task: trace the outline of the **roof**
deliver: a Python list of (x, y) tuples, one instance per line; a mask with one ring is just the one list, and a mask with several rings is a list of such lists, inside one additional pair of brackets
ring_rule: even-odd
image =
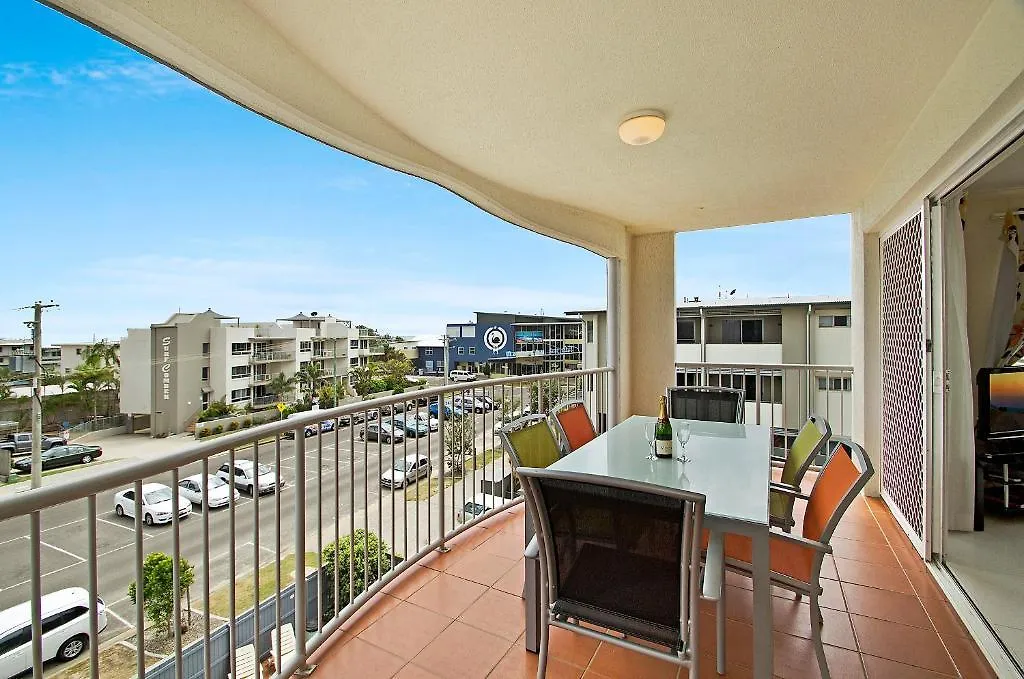
[[(738, 298), (719, 299), (695, 302), (687, 301), (678, 303), (677, 310), (688, 309), (715, 308), (745, 308), (791, 306), (815, 306), (836, 305), (840, 306), (853, 304), (849, 297), (829, 296), (787, 296), (785, 297)], [(606, 309), (569, 310), (565, 314), (577, 315), (605, 313)]]

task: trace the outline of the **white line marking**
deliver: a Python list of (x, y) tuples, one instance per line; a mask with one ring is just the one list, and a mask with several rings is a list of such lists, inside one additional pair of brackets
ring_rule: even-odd
[(103, 518), (98, 517), (97, 520), (98, 522), (102, 522), (134, 533), (134, 527), (129, 527), (122, 524), (116, 523)]
[[(110, 615), (127, 627), (133, 627), (135, 623), (131, 623), (127, 620), (119, 615), (111, 609), (109, 605), (105, 609), (106, 613)], [(134, 650), (135, 646), (129, 646)]]
[(83, 558), (66, 550), (48, 543), (40, 540), (40, 545), (45, 546), (49, 548), (67, 555), (73, 558), (77, 559), (81, 562), (85, 562), (87, 560)]
[(24, 536), (20, 536), (6, 540), (7, 541), (0, 542), (0, 546), (13, 542), (20, 540), (26, 539), (30, 539), (28, 535), (22, 535)]
[(48, 528), (43, 529), (41, 532), (46, 532), (78, 523), (85, 521), (84, 517), (83, 519), (79, 519), (55, 526)]

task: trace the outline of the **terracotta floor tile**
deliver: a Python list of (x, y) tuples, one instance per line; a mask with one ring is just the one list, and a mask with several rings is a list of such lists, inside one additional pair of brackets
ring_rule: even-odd
[(955, 672), (954, 665), (935, 630), (928, 630), (862, 616), (852, 615), (852, 619), (859, 646), (862, 652), (941, 673), (951, 674)]
[(407, 599), (409, 602), (453, 618), (458, 617), (477, 599), (488, 589), (484, 586), (446, 573), (442, 573), (436, 578), (422, 587)]
[(914, 594), (915, 590), (904, 572), (901, 568), (891, 568), (836, 557), (835, 562), (841, 581), (907, 594)]
[(901, 567), (889, 544), (882, 545), (863, 542), (834, 536), (830, 542), (834, 557), (866, 562), (893, 568)]
[(826, 555), (823, 560), (821, 570), (821, 577), (835, 580), (839, 580), (833, 557), (830, 555)]
[[(806, 679), (819, 676), (817, 658), (812, 640), (797, 637), (777, 632), (774, 636), (774, 674), (784, 679)], [(830, 646), (824, 646), (830, 675), (835, 679), (864, 679), (859, 653)]]
[[(537, 669), (538, 655), (526, 651), (522, 643), (514, 644), (488, 676), (488, 679), (534, 679), (537, 675)], [(575, 666), (549, 654), (546, 670), (546, 676), (552, 679), (579, 679), (584, 672), (584, 668)]]
[(453, 565), (459, 560), (472, 552), (472, 550), (460, 549), (451, 549), (447, 552), (442, 552), (434, 550), (420, 559), (416, 564), (420, 566), (433, 569), (437, 571), (443, 571), (447, 568)]
[(959, 616), (948, 602), (939, 599), (929, 598), (921, 598), (920, 602), (926, 611), (933, 625), (941, 636), (970, 636)]
[(592, 638), (557, 627), (551, 627), (549, 633), (549, 655), (563, 660), (571, 664), (582, 667), (587, 667), (591, 662), (596, 652), (600, 642)]
[[(726, 625), (726, 653), (727, 667), (731, 668), (737, 666), (752, 667), (753, 661), (753, 629), (750, 624), (735, 620), (728, 619)], [(717, 646), (715, 617), (701, 614), (698, 645), (700, 654), (716, 658)]]
[(439, 675), (428, 671), (412, 663), (408, 663), (395, 675), (394, 679), (443, 679), (443, 675)]
[(862, 659), (864, 663), (868, 679), (952, 679), (952, 675), (941, 674), (913, 666), (869, 655), (863, 655)]
[(374, 644), (406, 660), (411, 660), (450, 624), (452, 619), (446, 616), (403, 601), (359, 634), (359, 638)]
[(843, 582), (842, 587), (849, 612), (860, 615), (927, 629), (932, 629), (932, 622), (916, 596)]
[(395, 580), (382, 589), (384, 593), (401, 599), (405, 599), (425, 584), (438, 577), (438, 571), (417, 565), (414, 565)]
[[(784, 602), (776, 599), (773, 608), (773, 629), (794, 636), (811, 639), (810, 605), (805, 602)], [(858, 649), (849, 615), (845, 612), (822, 607), (821, 610), (824, 621), (822, 628), (823, 643), (855, 651)]]
[(477, 550), (473, 550), (453, 565), (445, 569), (447, 573), (488, 586), (492, 585), (515, 564), (515, 560), (510, 559)]
[(674, 679), (679, 672), (680, 666), (669, 661), (656, 658), (612, 644), (602, 642), (599, 647), (588, 669), (600, 675), (610, 678), (628, 677), (632, 679)]
[(947, 600), (944, 594), (927, 567), (923, 563), (918, 567), (913, 567), (905, 568), (905, 573), (914, 588), (917, 595), (922, 599), (936, 599), (944, 602)]
[(878, 526), (865, 523), (856, 522), (844, 523), (840, 522), (835, 531), (834, 535), (838, 537), (879, 545), (887, 545), (888, 541)]
[(386, 679), (393, 676), (406, 663), (401, 658), (361, 639), (356, 638), (326, 654), (317, 668), (317, 673), (322, 676), (341, 677), (358, 677), (362, 679)]
[[(726, 673), (721, 675), (717, 674), (716, 663), (716, 657), (702, 654), (700, 660), (699, 679), (753, 679), (753, 670), (748, 667), (730, 662), (727, 662)], [(679, 674), (679, 679), (688, 679), (691, 675), (688, 669), (683, 668)]]
[(455, 621), (437, 637), (420, 653), (413, 660), (414, 664), (429, 670), (443, 668), (446, 677), (465, 679), (481, 679), (489, 674), (512, 646), (511, 642), (460, 622)]
[(517, 532), (508, 530), (504, 530), (494, 534), (476, 548), (475, 550), (514, 560), (517, 560), (523, 557), (525, 548), (524, 531)]
[(940, 635), (940, 636), (962, 677), (966, 679), (995, 679), (997, 676), (971, 638), (954, 635)]
[(525, 559), (521, 558), (520, 560), (494, 583), (493, 587), (510, 594), (518, 596), (522, 596), (525, 582)]
[[(819, 597), (819, 605), (824, 608), (846, 611), (846, 605), (840, 582), (834, 580), (822, 579), (820, 583), (824, 592)], [(792, 599), (794, 595), (787, 591), (788, 598)], [(807, 597), (802, 597), (805, 602)]]
[(460, 616), (459, 620), (465, 623), (512, 641), (516, 640), (523, 634), (525, 627), (525, 602), (518, 596), (505, 593), (495, 589), (491, 589), (486, 592), (478, 599)]
[(357, 635), (368, 627), (374, 622), (399, 604), (401, 600), (382, 593), (378, 593), (354, 615), (342, 625), (342, 629), (353, 636)]

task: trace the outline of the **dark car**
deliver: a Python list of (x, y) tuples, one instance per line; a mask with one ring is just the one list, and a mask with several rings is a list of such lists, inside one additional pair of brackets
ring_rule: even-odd
[[(101, 446), (72, 444), (70, 445), (56, 446), (41, 452), (42, 470), (46, 470), (66, 466), (88, 463), (102, 455), (102, 450)], [(31, 459), (26, 456), (14, 462), (12, 466), (19, 472), (31, 472)]]

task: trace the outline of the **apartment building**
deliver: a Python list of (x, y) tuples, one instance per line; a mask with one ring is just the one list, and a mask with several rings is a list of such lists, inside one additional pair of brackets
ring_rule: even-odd
[(583, 323), (578, 319), (555, 316), (540, 316), (502, 313), (476, 312), (473, 323), (450, 323), (446, 326), (448, 370), (456, 369), (512, 375), (534, 374), (579, 369), (583, 363)]
[(135, 414), (151, 414), (151, 434), (158, 436), (183, 431), (198, 413), (212, 402), (223, 398), (228, 404), (256, 409), (273, 407), (279, 398), (269, 390), (269, 382), (278, 374), (293, 376), (311, 362), (319, 364), (323, 377), (336, 381), (341, 388), (347, 388), (351, 323), (331, 316), (299, 314), (271, 322), (241, 322), (239, 318), (220, 314), (210, 309), (201, 313), (175, 313), (166, 322), (139, 329), (129, 329), (121, 342), (121, 412)]
[[(82, 363), (82, 351), (93, 345), (93, 341), (85, 343), (61, 343), (42, 347), (42, 366), (44, 371), (58, 373), (65, 375), (69, 374)], [(17, 376), (28, 380), (34, 372), (33, 345), (31, 339), (0, 339), (0, 367), (5, 367)]]
[[(852, 371), (843, 369), (851, 364), (851, 300), (842, 297), (808, 296), (709, 300), (685, 300), (676, 308), (676, 365), (675, 384), (692, 386), (703, 384), (743, 389), (746, 394), (748, 419), (757, 418), (756, 409), (760, 403), (761, 420), (791, 426), (796, 424), (783, 409), (782, 403), (801, 404), (810, 403), (814, 412), (827, 413), (834, 429), (848, 428), (852, 422)], [(606, 314), (604, 310), (567, 311), (569, 316), (578, 316), (584, 323), (584, 369), (606, 365), (607, 339)]]
[(395, 343), (395, 348), (406, 356), (412, 364), (415, 373), (421, 375), (440, 375), (444, 373), (444, 343), (441, 337), (429, 335), (422, 335), (411, 338), (407, 338)]
[(383, 354), (383, 345), (377, 333), (371, 328), (361, 325), (348, 328), (348, 368), (367, 367), (371, 361)]

